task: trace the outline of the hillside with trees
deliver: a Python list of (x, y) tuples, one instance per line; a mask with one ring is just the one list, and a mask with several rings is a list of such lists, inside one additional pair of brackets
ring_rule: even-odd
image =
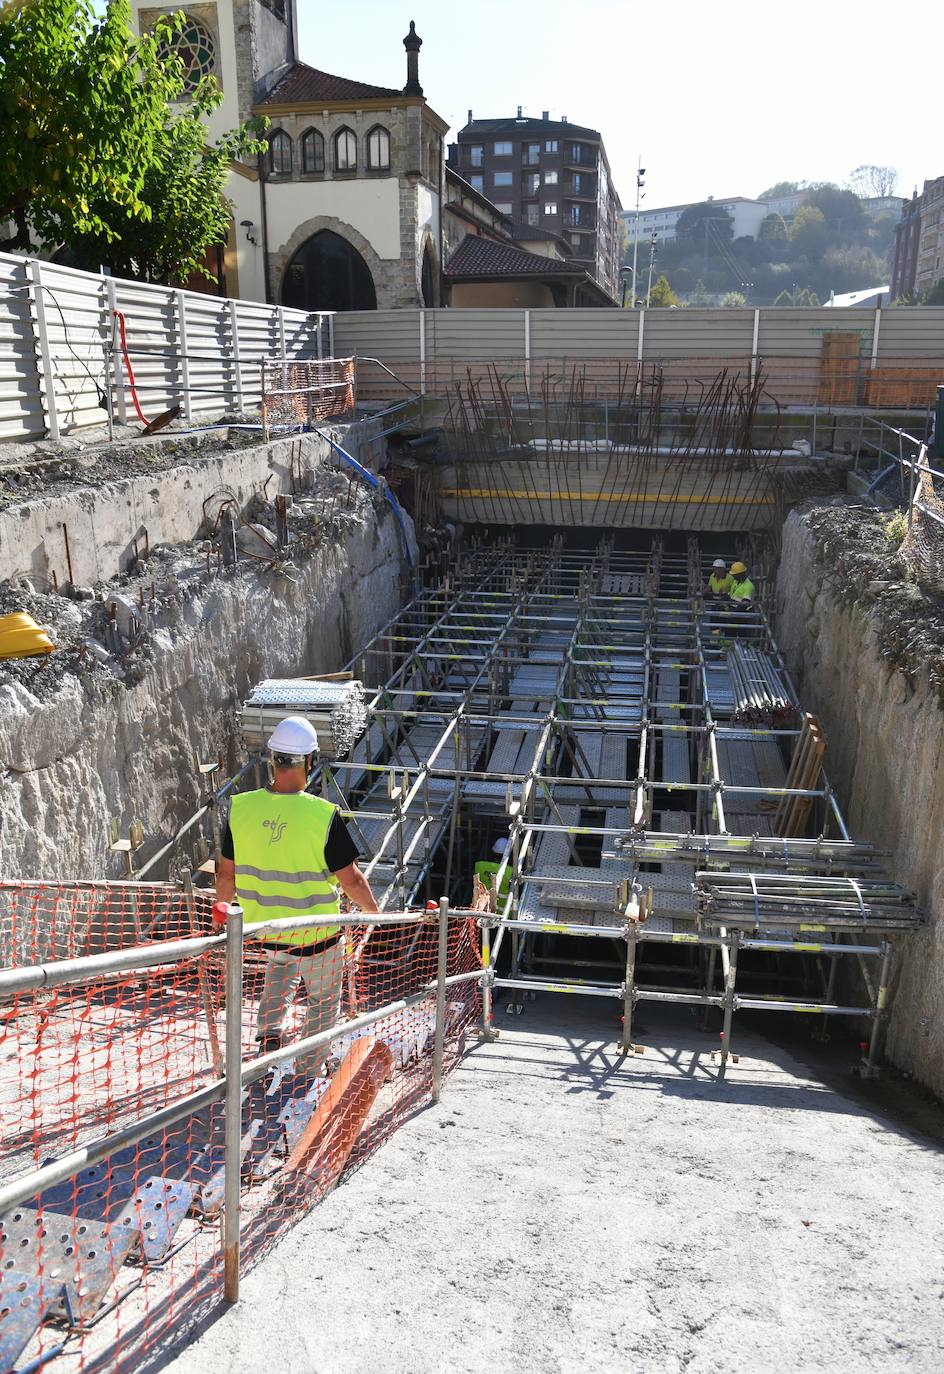
[[(733, 218), (711, 200), (687, 208), (677, 221), (676, 239), (657, 245), (653, 277), (662, 276), (684, 305), (699, 300), (716, 304), (821, 304), (834, 294), (884, 285), (889, 281), (898, 213), (870, 217), (863, 202), (865, 197), (894, 194), (894, 169), (865, 166), (851, 172), (847, 189), (828, 183), (781, 182), (761, 193), (756, 199), (765, 200), (803, 192), (806, 198), (789, 220), (775, 213), (765, 218), (757, 238), (734, 238)], [(649, 243), (639, 242), (640, 277), (648, 271)]]

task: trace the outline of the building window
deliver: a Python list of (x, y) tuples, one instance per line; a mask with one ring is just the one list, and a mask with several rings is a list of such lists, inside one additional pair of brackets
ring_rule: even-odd
[(281, 130), (275, 130), (268, 137), (269, 148), (267, 158), (267, 173), (270, 178), (286, 178), (292, 176), (292, 141), (288, 134)]
[(494, 202), (496, 209), (503, 215), (507, 216), (512, 214), (512, 205), (509, 203), (504, 203)]
[(557, 206), (555, 202), (546, 202), (544, 205), (544, 215), (557, 215)]
[(388, 131), (383, 126), (375, 126), (367, 135), (367, 167), (371, 170), (390, 170), (390, 140)]
[(162, 40), (158, 49), (158, 55), (163, 60), (172, 55), (181, 61), (183, 69), (183, 95), (193, 95), (204, 78), (213, 74), (216, 65), (214, 40), (208, 29), (196, 19), (186, 15), (181, 31), (168, 42)]
[(545, 143), (545, 153), (554, 154), (558, 153), (558, 140), (547, 140)]
[(569, 206), (569, 219), (571, 224), (576, 225), (580, 225), (581, 221), (581, 211), (580, 207), (576, 205)]
[(540, 173), (531, 173), (526, 175), (526, 193), (530, 196), (537, 195), (541, 182), (541, 178)]
[(536, 204), (529, 204), (526, 208), (526, 223), (530, 226), (538, 226), (540, 218), (540, 207)]
[(583, 161), (583, 146), (578, 143), (572, 144), (572, 159), (577, 162)]
[(526, 156), (526, 162), (532, 165), (538, 164), (540, 159), (540, 144), (530, 144), (527, 149)]
[(477, 191), (484, 194), (484, 177), (480, 174), (474, 174), (469, 178), (471, 186)]
[(493, 146), (493, 151), (495, 156), (511, 156), (513, 149), (511, 142), (495, 142)]
[(493, 183), (495, 187), (510, 187), (513, 183), (512, 172), (500, 171), (502, 172), (495, 172), (493, 176)]
[(483, 146), (479, 145), (469, 147), (471, 166), (480, 167), (483, 165)]
[(546, 171), (544, 174), (544, 185), (557, 185), (558, 181), (558, 174), (556, 170), (552, 171)]
[(301, 137), (301, 172), (306, 175), (323, 174), (325, 170), (325, 156), (324, 139), (321, 133), (314, 129), (309, 129)]
[(357, 165), (357, 143), (355, 134), (350, 128), (344, 127), (337, 132), (334, 137), (334, 166), (336, 171), (356, 171)]
[(583, 179), (581, 174), (575, 174), (573, 178), (573, 193), (576, 195), (584, 194), (583, 183)]

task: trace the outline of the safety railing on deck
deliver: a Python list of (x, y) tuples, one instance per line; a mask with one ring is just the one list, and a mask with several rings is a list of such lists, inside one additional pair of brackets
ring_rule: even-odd
[[(310, 958), (290, 961), (260, 943), (304, 929), (307, 917), (244, 928), (241, 911), (231, 911), (225, 933), (211, 932), (209, 896), (166, 883), (0, 883), (0, 933), (8, 966), (0, 971), (0, 1106), (4, 1123), (0, 1175), (0, 1371), (35, 1367), (67, 1351), (82, 1368), (131, 1368), (224, 1296), (233, 1302), (243, 1269), (419, 1107), (435, 1100), (479, 1011), (482, 970), (475, 916), (441, 901), (433, 911), (341, 916), (341, 939)], [(291, 985), (301, 969), (304, 1001)]]

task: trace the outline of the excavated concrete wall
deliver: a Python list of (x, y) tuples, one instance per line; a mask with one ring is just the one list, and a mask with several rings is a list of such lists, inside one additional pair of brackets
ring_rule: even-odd
[(904, 943), (886, 1045), (889, 1058), (944, 1098), (944, 715), (926, 679), (911, 680), (881, 658), (867, 611), (842, 605), (823, 582), (816, 542), (802, 515), (793, 512), (784, 526), (783, 551), (777, 587), (779, 642), (806, 706), (819, 717), (828, 738), (828, 774), (840, 797), (852, 834), (891, 851), (890, 870), (896, 880), (915, 889), (931, 920), (926, 930)]
[(265, 487), (270, 495), (294, 491), (294, 480), (317, 468), (331, 453), (327, 434), (362, 462), (378, 455), (369, 445), (381, 428), (381, 421), (368, 419), (337, 427), (325, 426), (325, 433), (310, 433), (237, 448), (223, 446), (219, 433), (191, 439), (192, 454), (169, 459), (164, 455), (168, 444), (182, 443), (173, 436), (138, 441), (131, 457), (139, 463), (151, 453), (155, 470), (115, 479), (113, 462), (97, 473), (93, 456), (88, 459), (89, 467), (77, 470), (72, 491), (55, 484), (44, 493), (10, 505), (0, 512), (0, 580), (25, 575), (39, 591), (71, 581), (79, 585), (108, 581), (125, 570), (146, 538), (152, 546), (197, 538), (203, 526), (205, 503), (226, 494), (243, 508), (253, 493)]
[(178, 611), (171, 624), (154, 632), (153, 656), (141, 681), (132, 687), (113, 678), (87, 681), (66, 674), (54, 695), (40, 701), (16, 680), (0, 686), (0, 876), (85, 878), (123, 875), (120, 857), (108, 854), (108, 820), (117, 817), (125, 834), (132, 819), (141, 819), (152, 853), (200, 803), (200, 788), (193, 769), (194, 752), (207, 759), (222, 753), (234, 762), (234, 709), (252, 682), (264, 677), (334, 671), (398, 609), (402, 546), (392, 513), (378, 505), (367, 518), (290, 570), (293, 582), (250, 567), (207, 581)]

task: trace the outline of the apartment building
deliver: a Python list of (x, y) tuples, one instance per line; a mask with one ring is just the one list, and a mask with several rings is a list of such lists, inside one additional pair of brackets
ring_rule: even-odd
[(944, 176), (935, 179), (925, 180), (921, 194), (915, 191), (911, 199), (904, 202), (896, 232), (891, 287), (892, 299), (920, 293), (931, 288), (944, 278)]
[[(764, 219), (772, 212), (768, 203), (737, 196), (724, 200), (708, 197), (707, 201), (730, 216), (733, 222), (733, 238), (747, 237), (756, 238)], [(654, 238), (658, 243), (676, 239), (676, 224), (683, 212), (702, 202), (690, 202), (682, 204), (640, 211), (638, 229), (639, 243), (648, 243)], [(631, 243), (635, 230), (635, 211), (622, 211)]]
[(572, 259), (615, 301), (619, 291), (620, 201), (613, 183), (602, 136), (598, 131), (563, 120), (551, 120), (547, 111), (540, 119), (522, 116), (520, 106), (515, 118), (474, 119), (472, 113), (449, 151), (449, 164), (477, 191), (485, 195), (513, 222), (545, 230), (563, 238), (572, 250)]

